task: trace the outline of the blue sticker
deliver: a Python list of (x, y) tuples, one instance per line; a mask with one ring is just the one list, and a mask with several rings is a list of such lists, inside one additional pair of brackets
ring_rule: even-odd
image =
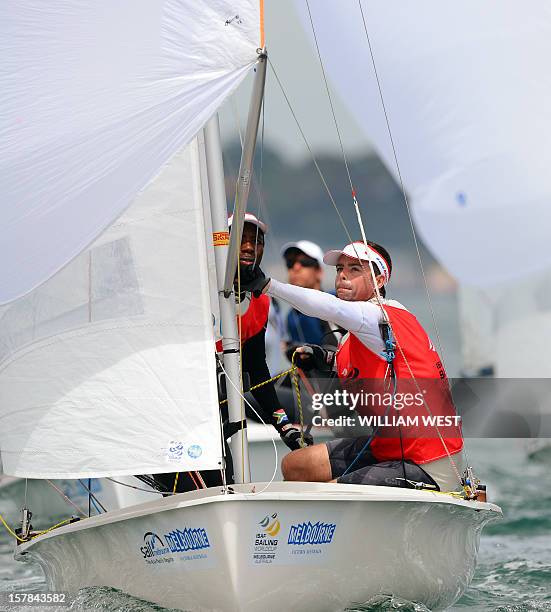
[(187, 452), (188, 452), (189, 457), (193, 458), (197, 458), (201, 456), (202, 454), (202, 448), (200, 445), (194, 444), (189, 447)]

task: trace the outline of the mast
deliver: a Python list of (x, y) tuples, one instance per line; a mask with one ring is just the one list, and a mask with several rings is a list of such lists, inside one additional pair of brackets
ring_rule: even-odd
[[(215, 114), (208, 122), (204, 128), (206, 160), (209, 189), (216, 269), (217, 285), (222, 332), (223, 362), (227, 377), (226, 383), (229, 417), (231, 423), (246, 423), (241, 391), (240, 370), (241, 372), (239, 337), (237, 325), (235, 299), (232, 291), (227, 297), (224, 292), (224, 274), (229, 249), (227, 208), (218, 114)], [(231, 437), (230, 442), (236, 483), (250, 482), (250, 476), (246, 429), (240, 429)]]
[(233, 291), (233, 286), (242, 236), (244, 221), (244, 216), (246, 211), (250, 188), (255, 148), (264, 93), (267, 63), (267, 52), (264, 48), (259, 54), (248, 116), (235, 197), (232, 228), (229, 249), (226, 264), (224, 284), (224, 293), (226, 297)]
[(250, 473), (247, 443), (245, 410), (242, 397), (240, 350), (240, 343), (237, 325), (235, 301), (233, 287), (243, 229), (243, 222), (249, 193), (255, 147), (265, 84), (267, 56), (263, 49), (256, 67), (256, 74), (249, 111), (235, 200), (231, 238), (228, 240), (228, 222), (224, 175), (218, 114), (214, 115), (204, 127), (206, 158), (211, 210), (218, 292), (223, 340), (223, 361), (227, 376), (226, 385), (230, 423), (241, 423), (240, 427), (230, 440), (234, 469), (235, 483), (250, 482)]

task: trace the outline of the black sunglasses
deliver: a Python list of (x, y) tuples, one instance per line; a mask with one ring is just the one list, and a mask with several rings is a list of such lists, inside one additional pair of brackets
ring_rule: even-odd
[(291, 269), (297, 261), (302, 267), (319, 267), (319, 263), (316, 259), (306, 256), (296, 256), (292, 257), (286, 257), (286, 263), (287, 269)]

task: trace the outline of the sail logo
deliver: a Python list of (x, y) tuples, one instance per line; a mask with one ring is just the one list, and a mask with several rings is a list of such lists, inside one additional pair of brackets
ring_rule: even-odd
[(184, 530), (176, 529), (165, 535), (166, 542), (171, 552), (182, 552), (195, 551), (210, 548), (210, 542), (206, 530), (202, 528), (191, 529), (189, 528), (184, 528)]
[(183, 457), (184, 448), (184, 444), (180, 441), (170, 441), (166, 450), (166, 455), (167, 461), (172, 462), (181, 462)]
[(145, 560), (149, 559), (170, 553), (170, 551), (159, 535), (153, 532), (146, 532), (143, 537), (144, 541), (144, 545), (140, 547), (140, 550)]
[(189, 447), (187, 452), (190, 458), (197, 458), (201, 456), (202, 452), (202, 448), (199, 444), (194, 444)]
[(288, 537), (288, 544), (293, 545), (314, 545), (327, 544), (331, 543), (336, 529), (336, 525), (332, 523), (325, 523), (319, 521), (315, 523), (307, 522), (300, 523), (295, 525), (291, 525)]

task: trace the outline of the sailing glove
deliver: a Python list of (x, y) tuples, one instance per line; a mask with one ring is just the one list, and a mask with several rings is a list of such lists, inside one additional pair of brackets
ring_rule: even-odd
[(324, 372), (332, 372), (335, 358), (335, 352), (330, 350), (325, 349), (317, 345), (311, 344), (306, 344), (297, 348), (294, 363), (305, 372), (314, 369)]
[(282, 440), (290, 450), (295, 450), (309, 446), (314, 445), (313, 437), (304, 431), (303, 437), (299, 428), (292, 424), (285, 424), (279, 430), (280, 436)]
[(252, 266), (240, 265), (240, 270), (239, 279), (241, 291), (248, 291), (252, 292), (254, 296), (258, 298), (262, 294), (263, 290), (270, 281), (270, 278), (265, 276), (262, 270), (256, 266)]

